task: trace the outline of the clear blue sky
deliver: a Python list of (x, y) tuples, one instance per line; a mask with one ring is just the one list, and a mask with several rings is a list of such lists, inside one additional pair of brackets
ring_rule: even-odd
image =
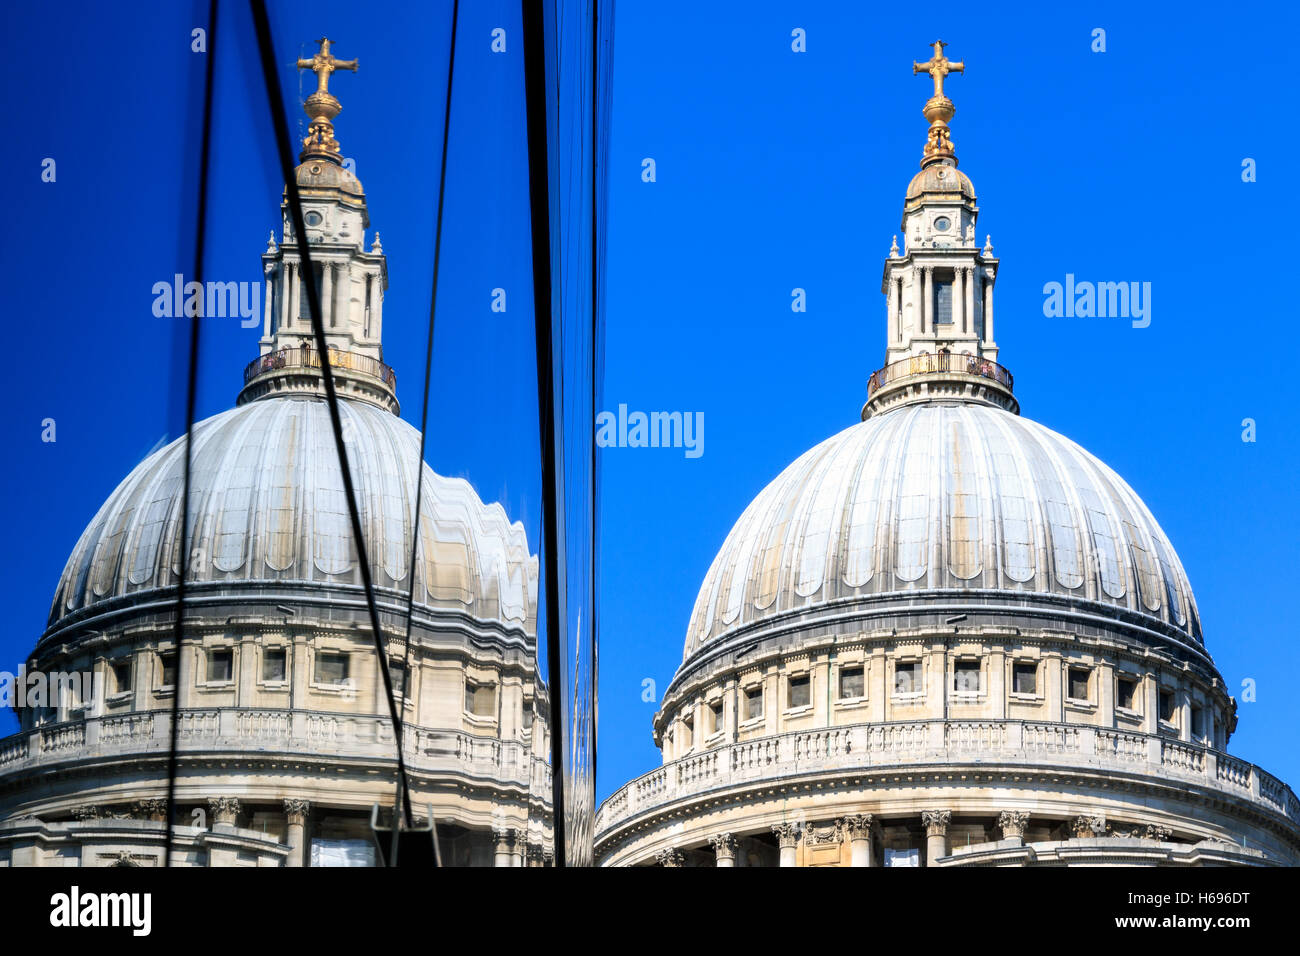
[[(1292, 497), (1300, 457), (1288, 340), (1262, 335), (1295, 314), (1296, 274), (1287, 254), (1296, 134), (1285, 114), (1284, 42), (1298, 33), (1294, 7), (1264, 4), (1231, 16), (1206, 3), (1147, 11), (1134, 4), (1089, 4), (1079, 13), (1040, 6), (918, 7), (845, 4), (621, 2), (618, 9), (608, 269), (609, 303), (604, 407), (704, 412), (705, 455), (689, 460), (678, 450), (603, 451), (599, 796), (658, 763), (641, 682), (671, 680), (697, 589), (716, 550), (748, 501), (800, 452), (855, 421), (884, 345), (880, 272), (924, 138), (929, 78), (910, 75), (937, 36), (968, 71), (950, 81), (954, 140), (1000, 258), (996, 332), (1025, 414), (1074, 439), (1116, 469), (1144, 498), (1177, 548), (1197, 594), (1208, 646), (1234, 694), (1246, 677), (1258, 681), (1258, 702), (1243, 704), (1230, 750), (1297, 784), (1300, 652), (1288, 600), (1300, 542)], [(14, 666), (40, 633), (64, 558), (104, 497), (174, 422), (173, 326), (151, 317), (149, 286), (189, 267), (190, 217), (178, 203), (195, 58), (187, 46), (196, 17), (181, 5), (155, 4), (140, 18), (88, 4), (69, 4), (54, 30), (48, 11), (7, 10), (0, 75), (8, 144), (0, 163), (15, 203), (5, 241), (11, 364), (4, 486), (11, 550), (0, 666)], [(467, 476), (486, 499), (501, 500), (537, 541), (537, 477), (521, 54), (516, 3), (464, 3), (449, 188), (447, 246), (429, 460), (438, 471)], [(382, 18), (367, 4), (277, 4), (277, 36), (306, 44), (327, 31), (363, 69), (337, 79), (343, 152), (355, 158), (390, 262), (385, 341), (408, 419), (418, 415), (448, 4), (412, 4)], [(226, 3), (210, 272), (218, 278), (255, 280), (279, 193), (244, 4)], [(1153, 324), (1043, 317), (1042, 285), (1065, 277), (1152, 282)], [(207, 328), (200, 414), (228, 407), (258, 334), (232, 324)], [(498, 24), (510, 31), (510, 53), (493, 57), (487, 35)], [(508, 288), (506, 316), (488, 311), (491, 288)], [(58, 183), (40, 183), (42, 157), (58, 159)], [(39, 442), (42, 418), (58, 420), (58, 443)], [(794, 286), (808, 290), (807, 314), (789, 311)], [(808, 53), (790, 52), (792, 28), (807, 30)], [(1240, 181), (1243, 158), (1258, 161), (1258, 183)], [(1240, 441), (1244, 417), (1258, 420), (1258, 442)], [(642, 158), (656, 159), (657, 183), (640, 181)], [(1095, 27), (1107, 30), (1107, 53), (1089, 51)]]

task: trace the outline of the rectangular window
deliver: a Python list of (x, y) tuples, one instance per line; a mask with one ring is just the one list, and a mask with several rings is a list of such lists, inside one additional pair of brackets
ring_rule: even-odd
[(1030, 662), (1013, 663), (1013, 689), (1016, 694), (1032, 695), (1037, 693), (1036, 681), (1037, 669), (1037, 664)]
[(1202, 708), (1198, 707), (1192, 707), (1190, 717), (1191, 725), (1190, 730), (1191, 736), (1195, 739), (1200, 740), (1205, 737), (1205, 727), (1204, 712)]
[(896, 662), (895, 670), (894, 693), (899, 694), (908, 694), (917, 693), (921, 691), (919, 662), (914, 661)]
[(1159, 693), (1159, 716), (1162, 721), (1170, 722), (1174, 722), (1176, 709), (1175, 702), (1175, 694), (1171, 691), (1162, 689)]
[(129, 659), (110, 662), (110, 668), (113, 685), (113, 693), (117, 694), (130, 692), (132, 688), (132, 663)]
[(1137, 683), (1135, 679), (1120, 677), (1117, 680), (1117, 705), (1121, 708), (1132, 711), (1136, 710)]
[(763, 716), (763, 691), (761, 686), (756, 686), (745, 690), (745, 711), (746, 719), (754, 719)]
[(839, 693), (840, 699), (851, 699), (862, 698), (865, 694), (864, 667), (851, 667), (840, 669)]
[(724, 729), (723, 705), (720, 701), (709, 705), (711, 724), (711, 733), (716, 733)]
[(317, 654), (315, 663), (314, 680), (316, 684), (335, 685), (341, 684), (349, 678), (349, 659), (347, 654), (343, 653), (322, 652)]
[(789, 683), (788, 708), (794, 708), (809, 706), (811, 698), (810, 676), (806, 675), (791, 677)]
[(287, 656), (285, 648), (265, 648), (263, 654), (262, 680), (268, 682), (283, 682), (286, 678), (286, 668)]
[(394, 695), (399, 698), (407, 696), (407, 668), (405, 664), (399, 661), (392, 661), (389, 667), (390, 679), (392, 686)]
[(694, 729), (694, 722), (692, 716), (688, 716), (683, 719), (682, 724), (683, 729), (682, 738), (682, 743), (683, 747), (688, 749), (693, 745)]
[(981, 668), (978, 661), (956, 661), (954, 665), (954, 681), (953, 688), (956, 693), (978, 693), (980, 689)]
[(219, 682), (228, 682), (232, 680), (233, 672), (233, 651), (227, 648), (208, 650), (206, 662), (206, 681), (210, 683)]
[(160, 663), (160, 687), (174, 687), (176, 682), (176, 656), (175, 652), (167, 652), (159, 655)]
[(936, 279), (934, 283), (934, 321), (936, 325), (953, 324), (953, 285), (951, 281), (940, 281)]
[(1090, 700), (1089, 688), (1090, 676), (1090, 670), (1086, 668), (1071, 667), (1068, 671), (1068, 695), (1071, 699), (1083, 701)]
[(477, 684), (467, 681), (465, 695), (465, 709), (470, 715), (481, 717), (494, 717), (496, 713), (495, 686), (490, 684)]

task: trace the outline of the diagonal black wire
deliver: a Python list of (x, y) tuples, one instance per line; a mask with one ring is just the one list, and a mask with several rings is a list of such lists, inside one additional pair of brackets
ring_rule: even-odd
[(408, 566), (409, 582), (407, 601), (407, 614), (402, 665), (405, 684), (404, 694), (410, 682), (409, 665), (415, 583), (415, 569), (420, 540), (420, 519), (432, 365), (434, 345), (436, 308), (439, 276), (441, 243), (455, 59), (459, 0), (453, 0), (453, 6), (445, 103), (435, 230), (433, 267), (426, 352), (426, 370), (424, 380), (415, 502), (411, 556)]
[[(189, 364), (185, 404), (185, 434), (181, 510), (180, 561), (173, 629), (176, 665), (171, 711), (166, 819), (167, 828), (163, 867), (170, 867), (174, 826), (180, 701), (185, 659), (183, 654), (185, 585), (189, 570), (190, 546), (189, 504), (191, 489), (192, 442), (196, 403), (201, 307), (196, 307), (190, 317), (188, 359)], [(208, 193), (218, 0), (209, 0), (206, 42), (202, 130), (199, 160), (195, 246), (192, 280), (201, 287), (205, 250), (206, 218)]]
[(565, 811), (564, 710), (559, 611), (559, 558), (557, 507), (556, 430), (552, 326), (552, 303), (546, 86), (545, 14), (543, 2), (521, 0), (525, 53), (525, 78), (534, 308), (540, 450), (542, 462), (543, 534), (545, 577), (547, 664), (550, 687), (549, 702), (555, 866), (566, 866)]
[[(395, 740), (398, 776), (399, 797), (408, 827), (412, 825), (410, 790), (404, 755), (402, 725), (395, 700), (374, 591), (370, 566), (346, 449), (325, 331), (323, 326), (319, 290), (315, 281), (306, 281), (305, 285), (314, 336), (322, 373), (338, 457), (367, 604), (379, 670), (389, 707)], [(269, 108), (289, 204), (293, 219), (295, 242), (305, 275), (314, 276), (305, 225), (288, 132), (288, 127), (276, 65), (273, 43), (264, 0), (250, 0)]]

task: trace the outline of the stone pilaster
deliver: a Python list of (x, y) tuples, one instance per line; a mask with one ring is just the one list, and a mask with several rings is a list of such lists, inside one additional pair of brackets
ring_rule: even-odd
[(1105, 817), (1098, 814), (1081, 814), (1070, 822), (1070, 829), (1076, 839), (1102, 837), (1106, 835), (1107, 827)]
[(136, 801), (132, 808), (132, 814), (135, 818), (158, 822), (166, 822), (168, 801), (164, 798), (155, 798)]
[(656, 861), (659, 866), (666, 867), (682, 867), (684, 862), (684, 857), (681, 851), (675, 848), (672, 848), (660, 851), (656, 854)]

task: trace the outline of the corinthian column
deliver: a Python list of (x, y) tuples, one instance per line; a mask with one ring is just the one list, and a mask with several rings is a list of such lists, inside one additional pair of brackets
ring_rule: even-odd
[(272, 333), (273, 302), (274, 288), (273, 277), (274, 265), (267, 265), (265, 272), (264, 330), (264, 336), (269, 338)]
[(794, 823), (773, 825), (772, 830), (777, 839), (780, 853), (780, 859), (779, 866), (784, 867), (795, 867), (797, 860), (797, 846), (801, 831), (799, 825)]
[(284, 329), (289, 324), (289, 302), (291, 289), (290, 280), (290, 267), (288, 262), (282, 260), (279, 266), (280, 279), (279, 316), (278, 329)]
[(333, 263), (327, 261), (322, 264), (322, 326), (328, 328), (333, 327), (333, 279), (334, 267)]
[(952, 303), (952, 329), (954, 333), (966, 330), (966, 318), (963, 306), (965, 299), (962, 289), (965, 272), (960, 268), (954, 268), (953, 274)]
[(898, 324), (898, 285), (896, 277), (891, 274), (888, 279), (887, 307), (888, 311), (887, 324), (887, 342), (892, 345), (896, 340), (898, 334), (897, 330)]
[(923, 267), (924, 275), (923, 307), (921, 311), (922, 319), (921, 333), (925, 334), (934, 329), (933, 312), (933, 267)]
[(871, 841), (873, 821), (873, 816), (868, 814), (846, 816), (841, 822), (850, 842), (851, 850), (851, 867), (871, 867), (876, 865), (873, 861)]
[(716, 857), (716, 866), (720, 868), (731, 868), (735, 867), (737, 841), (731, 833), (721, 833), (710, 838), (709, 842), (713, 846)]
[(975, 311), (975, 300), (974, 296), (975, 276), (973, 268), (963, 268), (964, 303), (963, 322), (963, 332), (970, 332), (973, 327)]
[(682, 852), (677, 849), (672, 848), (660, 851), (656, 855), (656, 860), (659, 865), (665, 867), (682, 867), (684, 859)]
[(1016, 840), (1022, 843), (1029, 814), (1023, 811), (1002, 811), (998, 819), (997, 825), (1001, 832), (1004, 840)]
[(947, 855), (947, 834), (952, 815), (950, 810), (931, 810), (922, 812), (922, 820), (925, 827), (927, 843), (925, 866), (934, 866), (939, 858)]
[(494, 830), (495, 839), (494, 856), (494, 867), (512, 867), (511, 850), (511, 830), (507, 828), (498, 828)]
[(302, 867), (306, 865), (304, 858), (305, 842), (305, 827), (307, 815), (310, 809), (310, 802), (302, 799), (286, 799), (283, 804), (287, 820), (287, 834), (286, 841), (290, 848), (290, 852), (286, 860), (286, 867)]
[(993, 316), (993, 298), (994, 272), (986, 270), (984, 284), (984, 342), (994, 342)]

